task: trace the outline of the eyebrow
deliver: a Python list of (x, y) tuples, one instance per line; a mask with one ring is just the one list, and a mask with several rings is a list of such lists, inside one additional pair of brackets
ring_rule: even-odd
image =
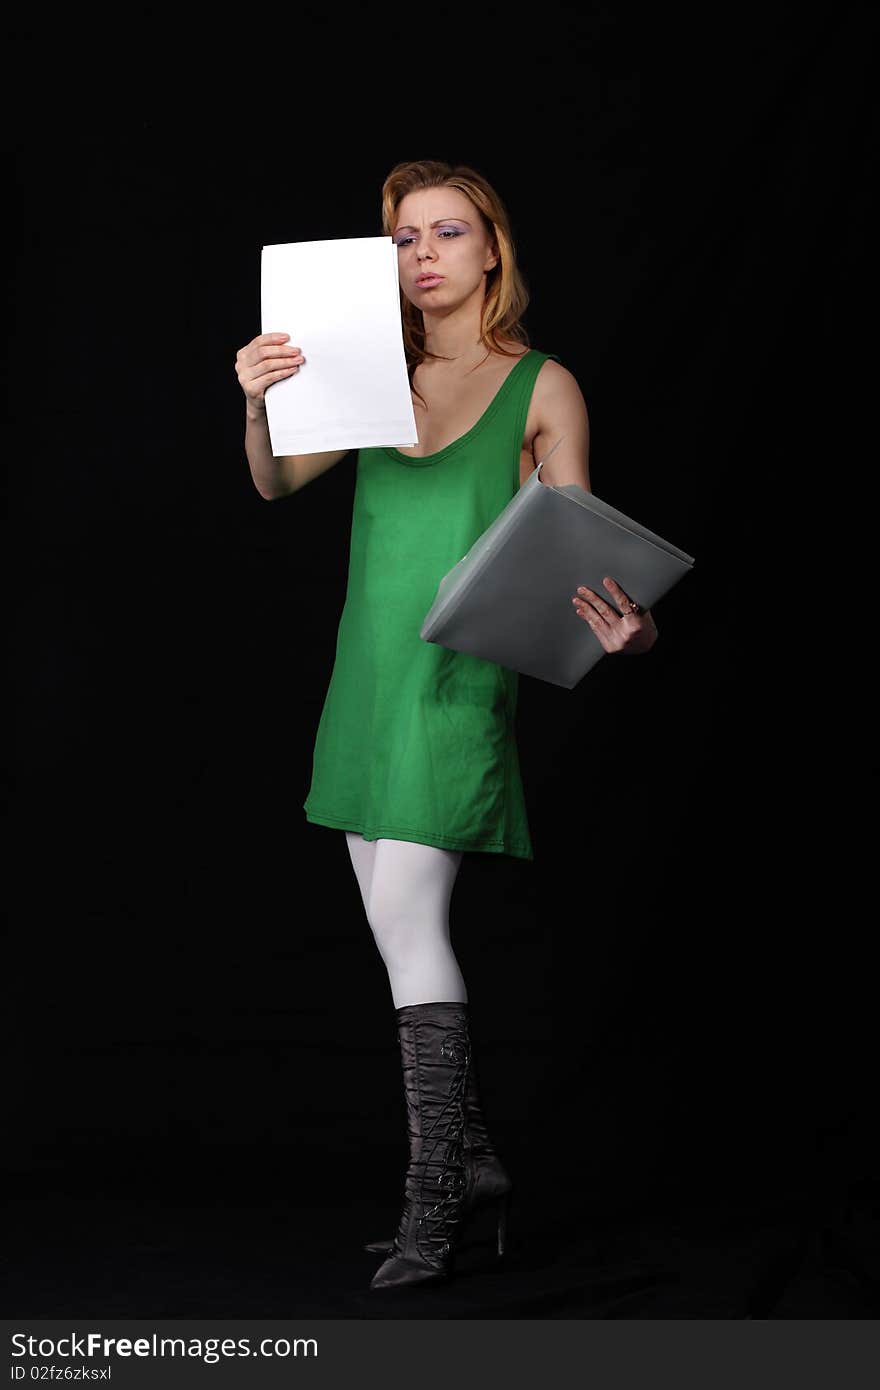
[[(466, 219), (458, 217), (448, 217), (439, 219), (430, 223), (430, 227), (435, 227), (444, 222), (452, 221), (461, 222), (468, 226), (472, 225)], [(395, 229), (395, 234), (404, 230), (418, 230), (414, 226), (407, 225)]]

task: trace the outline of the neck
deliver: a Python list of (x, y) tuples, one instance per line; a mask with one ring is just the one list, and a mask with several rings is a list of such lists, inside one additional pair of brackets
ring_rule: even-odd
[(487, 350), (480, 340), (481, 313), (484, 295), (475, 295), (448, 313), (440, 315), (425, 312), (423, 316), (427, 351), (450, 361), (436, 362), (430, 359), (425, 363), (433, 368), (449, 368), (453, 370), (470, 369), (486, 356)]

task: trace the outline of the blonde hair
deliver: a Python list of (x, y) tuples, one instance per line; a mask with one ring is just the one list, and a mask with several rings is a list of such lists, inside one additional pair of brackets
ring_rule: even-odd
[[(487, 274), (485, 297), (481, 312), (481, 341), (488, 349), (507, 355), (516, 355), (506, 350), (504, 342), (512, 339), (529, 347), (529, 337), (521, 320), (529, 301), (528, 288), (517, 265), (509, 215), (501, 199), (486, 179), (471, 167), (434, 160), (399, 162), (387, 176), (382, 187), (382, 225), (384, 235), (393, 234), (398, 205), (406, 195), (417, 190), (447, 186), (464, 193), (478, 211), (500, 259)], [(426, 359), (439, 357), (427, 350), (422, 312), (401, 291), (404, 346), (410, 381), (417, 366)]]

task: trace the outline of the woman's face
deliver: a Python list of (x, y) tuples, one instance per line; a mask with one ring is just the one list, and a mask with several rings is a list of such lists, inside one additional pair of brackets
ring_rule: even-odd
[(408, 193), (398, 205), (392, 237), (398, 248), (399, 280), (404, 293), (413, 304), (427, 313), (452, 310), (473, 294), (483, 299), (485, 289), (485, 272), (497, 264), (498, 258), (479, 212), (467, 196), (459, 190), (444, 186)]

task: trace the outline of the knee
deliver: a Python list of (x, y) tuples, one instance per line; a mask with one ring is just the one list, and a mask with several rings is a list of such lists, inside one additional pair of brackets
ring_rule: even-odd
[(370, 902), (367, 908), (367, 918), (378, 950), (384, 959), (400, 957), (406, 950), (408, 940), (412, 942), (413, 932), (413, 921), (389, 902), (378, 904)]

